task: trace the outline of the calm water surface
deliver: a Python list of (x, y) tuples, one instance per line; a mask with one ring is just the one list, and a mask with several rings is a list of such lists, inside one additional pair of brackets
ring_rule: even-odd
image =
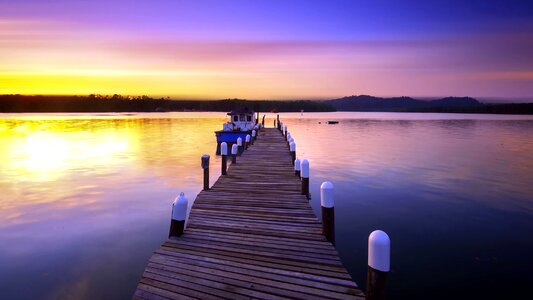
[[(281, 115), (296, 141), (298, 156), (311, 160), (311, 205), (319, 213), (319, 184), (327, 179), (335, 184), (336, 193), (337, 248), (349, 271), (362, 288), (366, 285), (367, 234), (376, 229), (386, 230), (392, 241), (392, 268), (388, 291), (391, 298), (508, 297), (512, 294), (528, 295), (533, 259), (533, 117), (446, 114), (318, 113)], [(218, 177), (219, 161), (215, 154), (214, 130), (218, 130), (225, 119), (225, 113), (168, 113), (164, 114), (54, 115), (0, 115), (0, 291), (4, 299), (130, 299), (150, 254), (165, 239), (168, 232), (171, 201), (181, 190), (192, 200), (201, 189), (200, 155), (211, 154), (212, 182)], [(340, 120), (338, 125), (325, 125), (324, 120)], [(267, 126), (271, 126), (273, 120), (267, 116)]]

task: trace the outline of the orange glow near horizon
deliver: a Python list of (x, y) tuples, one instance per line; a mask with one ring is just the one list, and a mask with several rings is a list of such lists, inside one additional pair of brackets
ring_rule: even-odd
[[(333, 33), (316, 37), (301, 38), (272, 31), (278, 34), (258, 34), (241, 29), (218, 34), (211, 24), (202, 24), (212, 29), (184, 30), (178, 22), (165, 25), (155, 24), (153, 28), (134, 30), (135, 22), (107, 27), (102, 24), (69, 20), (62, 17), (48, 17), (44, 14), (38, 18), (16, 16), (0, 19), (0, 94), (86, 95), (103, 94), (142, 95), (197, 99), (243, 98), (250, 99), (328, 99), (357, 94), (367, 94), (379, 96), (419, 96), (528, 97), (532, 95), (531, 82), (533, 78), (531, 69), (517, 60), (522, 54), (502, 55), (506, 50), (530, 48), (530, 37), (509, 33), (496, 33), (492, 36), (482, 35), (413, 37), (401, 39), (394, 35), (362, 35), (358, 37), (333, 37)], [(495, 49), (495, 53), (478, 54), (480, 49), (491, 49), (497, 43), (501, 49)]]

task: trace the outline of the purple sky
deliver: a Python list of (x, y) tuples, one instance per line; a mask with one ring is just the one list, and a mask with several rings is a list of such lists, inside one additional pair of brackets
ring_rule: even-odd
[(461, 96), (533, 99), (533, 4), (508, 1), (375, 1), (248, 1), (130, 1), (0, 0), (0, 93), (80, 94), (95, 93), (143, 94), (191, 98), (217, 98), (234, 97), (260, 99), (327, 98), (356, 94), (370, 94), (380, 96)]

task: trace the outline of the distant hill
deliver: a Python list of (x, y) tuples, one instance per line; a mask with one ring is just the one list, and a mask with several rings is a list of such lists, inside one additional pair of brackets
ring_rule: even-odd
[(382, 98), (365, 95), (361, 95), (357, 96), (352, 96), (326, 101), (325, 102), (334, 106), (339, 111), (393, 111), (416, 111), (433, 110), (439, 108), (445, 108), (454, 107), (458, 108), (483, 106), (483, 104), (473, 98), (467, 97), (450, 97), (428, 101), (415, 99), (408, 97), (402, 97)]

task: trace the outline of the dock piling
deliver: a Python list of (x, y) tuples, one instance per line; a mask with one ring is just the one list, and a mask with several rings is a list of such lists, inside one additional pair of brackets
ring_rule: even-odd
[(368, 266), (367, 285), (366, 300), (381, 300), (385, 299), (385, 289), (387, 277), (390, 270), (390, 238), (384, 231), (376, 230), (369, 235), (368, 246)]
[(295, 176), (301, 177), (300, 176), (300, 171), (301, 163), (299, 159), (297, 157), (296, 160), (293, 162), (294, 166)]
[(293, 165), (295, 164), (296, 156), (296, 145), (294, 141), (293, 140), (290, 144), (290, 151), (292, 163)]
[(287, 126), (284, 126), (284, 128), (283, 132), (286, 140), (287, 140), (287, 136), (288, 132), (287, 130), (288, 130)]
[(321, 184), (320, 189), (321, 204), (322, 224), (322, 228), (323, 234), (329, 242), (335, 245), (335, 231), (334, 208), (334, 188), (332, 182), (326, 181)]
[(236, 164), (237, 162), (236, 157), (237, 159), (238, 148), (237, 144), (233, 144), (232, 147), (231, 151), (232, 157), (232, 164)]
[(307, 159), (303, 159), (301, 163), (301, 194), (306, 196), (309, 200), (310, 199), (309, 194), (309, 162)]
[(244, 149), (247, 150), (250, 144), (251, 138), (252, 137), (248, 134), (247, 136), (246, 134)]
[(241, 155), (244, 150), (243, 146), (243, 142), (241, 137), (240, 136), (237, 140), (238, 151), (238, 155)]
[(256, 139), (256, 134), (257, 134), (256, 130), (252, 130), (251, 144), (253, 145), (253, 144)]
[(201, 158), (201, 166), (203, 170), (203, 190), (208, 190), (209, 188), (209, 164), (210, 156), (206, 154), (203, 154)]
[(222, 158), (221, 169), (221, 174), (223, 175), (227, 175), (227, 159), (228, 149), (227, 144), (226, 142), (222, 142), (221, 147), (221, 154)]
[(169, 232), (169, 238), (178, 236), (178, 237), (182, 235), (185, 227), (185, 221), (187, 212), (188, 204), (188, 200), (182, 191), (179, 196), (175, 200), (172, 205), (171, 222)]

